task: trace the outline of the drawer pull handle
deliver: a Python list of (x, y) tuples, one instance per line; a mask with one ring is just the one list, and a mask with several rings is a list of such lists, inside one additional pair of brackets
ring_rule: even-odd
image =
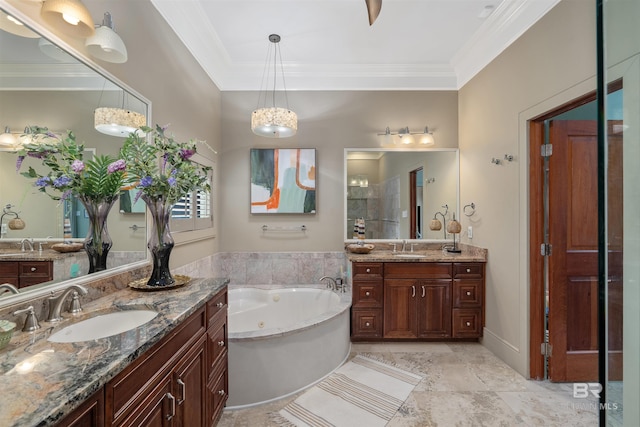
[(466, 294), (467, 296), (471, 296), (471, 291), (467, 291)]
[(371, 271), (370, 267), (369, 269), (368, 267), (366, 270), (366, 273), (370, 273)]
[(370, 325), (369, 321), (368, 323), (367, 321), (365, 324), (366, 327), (369, 327)]
[(467, 273), (471, 273), (471, 269), (469, 268), (467, 268), (466, 271)]
[(416, 290), (415, 285), (412, 285), (412, 297), (415, 297), (416, 293)]
[(165, 416), (166, 420), (170, 420), (175, 416), (176, 412), (176, 400), (174, 396), (170, 393), (167, 393), (165, 396), (169, 399), (171, 406), (171, 412)]
[(219, 308), (221, 308), (225, 305), (224, 304), (223, 302), (219, 302), (215, 305)]
[(178, 402), (178, 405), (180, 405), (184, 402), (185, 398), (185, 384), (180, 378), (179, 380), (178, 378), (177, 383), (180, 387), (181, 396)]
[(471, 322), (468, 322), (467, 320), (466, 325), (467, 327), (471, 326)]
[(31, 272), (34, 272), (38, 269), (36, 267), (31, 267)]
[(220, 396), (224, 396), (225, 395), (225, 391), (223, 390), (219, 390), (218, 393)]
[(370, 296), (370, 292), (368, 290), (366, 293), (365, 291), (365, 296)]
[(218, 341), (217, 345), (218, 344), (221, 348), (222, 347), (225, 345), (224, 341)]
[(422, 298), (426, 297), (425, 296), (425, 287), (423, 284), (422, 289)]

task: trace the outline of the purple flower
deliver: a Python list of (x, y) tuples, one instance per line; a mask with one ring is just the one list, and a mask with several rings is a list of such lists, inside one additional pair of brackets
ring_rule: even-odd
[(170, 186), (173, 187), (176, 185), (176, 178), (172, 176), (170, 177), (169, 177), (167, 181)]
[(51, 181), (51, 179), (47, 176), (43, 176), (45, 177), (41, 177), (36, 180), (35, 185), (38, 187), (45, 187), (49, 185)]
[(150, 176), (146, 176), (140, 180), (140, 182), (139, 186), (145, 188), (143, 187), (148, 187), (152, 185), (153, 183), (153, 178)]
[(41, 159), (47, 156), (49, 152), (50, 151), (44, 151), (40, 152), (28, 152), (27, 155), (31, 157)]
[(58, 188), (66, 186), (71, 183), (72, 179), (69, 177), (65, 176), (61, 176), (61, 177), (56, 178), (53, 183), (54, 187), (56, 187)]
[(65, 190), (61, 196), (61, 201), (65, 201), (71, 195), (72, 191), (69, 189), (67, 190)]
[(120, 159), (108, 165), (108, 173), (112, 173), (125, 170), (126, 166), (126, 164), (124, 160)]
[(25, 158), (25, 156), (18, 156), (16, 163), (16, 171), (17, 173), (20, 169), (23, 162)]
[(181, 149), (180, 152), (180, 157), (184, 160), (186, 160), (193, 156), (195, 154), (195, 150), (191, 149)]
[(72, 170), (77, 173), (78, 173), (84, 170), (85, 166), (83, 162), (80, 160), (74, 160), (71, 166)]

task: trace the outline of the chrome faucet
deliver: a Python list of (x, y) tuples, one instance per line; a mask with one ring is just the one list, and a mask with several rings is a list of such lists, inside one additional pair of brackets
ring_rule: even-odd
[(28, 307), (20, 310), (18, 310), (13, 313), (15, 317), (16, 316), (22, 314), (26, 314), (24, 325), (22, 329), (23, 332), (31, 332), (36, 330), (40, 328), (36, 314), (33, 306)]
[(330, 282), (327, 284), (327, 288), (333, 290), (337, 290), (337, 284), (335, 279), (331, 277), (327, 276), (324, 276), (319, 279), (320, 283), (321, 282), (324, 280), (328, 280)]
[(72, 295), (72, 301), (69, 310), (70, 313), (76, 313), (82, 311), (79, 299), (79, 295), (86, 295), (88, 292), (85, 287), (78, 285), (71, 285), (62, 291), (61, 295), (48, 297), (49, 307), (49, 314), (47, 320), (49, 322), (56, 322), (62, 320), (61, 312), (63, 303), (70, 294)]
[(34, 250), (34, 243), (33, 238), (29, 239), (27, 238), (23, 238), (21, 241), (21, 251), (25, 252), (25, 243), (28, 244), (29, 247), (31, 252), (35, 251)]
[(14, 285), (7, 283), (2, 283), (4, 284), (0, 284), (0, 294), (1, 294), (5, 292), (10, 292), (14, 294), (18, 294), (20, 292), (19, 291)]
[(405, 252), (406, 245), (407, 243), (406, 239), (403, 239), (402, 242), (402, 248), (401, 252)]

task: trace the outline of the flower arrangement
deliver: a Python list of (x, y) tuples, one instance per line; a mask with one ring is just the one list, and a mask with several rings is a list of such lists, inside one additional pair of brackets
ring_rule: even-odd
[(41, 159), (44, 166), (48, 167), (49, 171), (44, 174), (37, 172), (31, 165), (27, 171), (20, 173), (25, 177), (35, 179), (35, 186), (54, 200), (65, 200), (71, 195), (87, 200), (100, 201), (111, 201), (117, 199), (125, 180), (125, 164), (123, 160), (104, 155), (98, 155), (87, 161), (83, 159), (84, 145), (76, 141), (75, 134), (69, 129), (61, 136), (49, 131), (46, 127), (33, 126), (29, 128), (26, 134), (30, 137), (32, 142), (25, 144), (18, 154), (16, 169), (18, 173), (25, 158), (30, 157)]
[(197, 139), (181, 143), (176, 141), (173, 136), (166, 133), (166, 128), (156, 125), (155, 129), (148, 127), (140, 127), (141, 132), (131, 133), (125, 140), (120, 152), (120, 157), (126, 162), (127, 178), (134, 188), (140, 189), (135, 198), (142, 196), (150, 200), (162, 199), (169, 204), (174, 204), (191, 192), (198, 189), (210, 191), (208, 175), (211, 168), (194, 162), (190, 159), (196, 152)]

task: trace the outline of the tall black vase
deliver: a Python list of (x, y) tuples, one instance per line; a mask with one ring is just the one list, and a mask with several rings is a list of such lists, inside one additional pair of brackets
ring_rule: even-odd
[(170, 255), (174, 245), (174, 241), (171, 234), (169, 225), (173, 204), (168, 202), (163, 196), (150, 197), (146, 195), (141, 196), (148, 208), (153, 222), (147, 246), (152, 256), (153, 263), (151, 276), (147, 284), (148, 287), (155, 287), (159, 288), (174, 285), (175, 280), (171, 274), (169, 267)]
[(89, 274), (107, 269), (107, 257), (112, 245), (112, 240), (109, 234), (107, 226), (107, 217), (117, 198), (116, 197), (100, 200), (94, 200), (79, 195), (79, 199), (85, 208), (90, 222), (88, 233), (84, 242), (84, 247), (89, 259)]

